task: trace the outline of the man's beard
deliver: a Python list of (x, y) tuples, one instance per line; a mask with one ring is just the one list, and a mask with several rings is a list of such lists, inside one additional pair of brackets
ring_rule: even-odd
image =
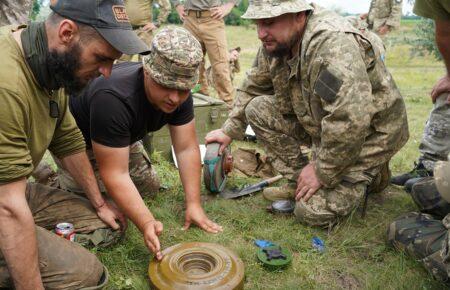
[(290, 56), (292, 48), (297, 44), (300, 39), (300, 36), (296, 32), (287, 42), (279, 43), (277, 43), (275, 49), (272, 51), (267, 51), (264, 47), (264, 50), (268, 56), (277, 58), (281, 58), (286, 56)]
[(66, 52), (61, 53), (56, 51), (49, 51), (47, 57), (47, 61), (48, 69), (57, 86), (61, 88), (65, 88), (65, 92), (69, 95), (79, 94), (86, 85), (86, 83), (76, 76), (76, 73), (80, 67), (81, 49), (80, 44), (76, 43)]

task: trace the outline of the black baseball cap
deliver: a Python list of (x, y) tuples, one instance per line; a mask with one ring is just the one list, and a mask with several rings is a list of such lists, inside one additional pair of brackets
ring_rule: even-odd
[(150, 51), (149, 47), (140, 39), (132, 29), (129, 18), (122, 0), (52, 0), (50, 6), (51, 10), (61, 16), (72, 20), (81, 23), (91, 26), (96, 29), (101, 36), (110, 44), (119, 51), (126, 55), (145, 54)]

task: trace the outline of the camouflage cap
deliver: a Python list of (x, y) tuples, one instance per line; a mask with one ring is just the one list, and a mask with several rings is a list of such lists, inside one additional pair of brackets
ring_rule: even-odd
[[(450, 161), (437, 161), (434, 170), (434, 176), (437, 188), (442, 197), (448, 202), (450, 203)], [(450, 159), (450, 154), (449, 157)]]
[(199, 66), (203, 58), (203, 54), (201, 46), (198, 40), (189, 32), (185, 29), (180, 27), (171, 26), (163, 29), (155, 35), (151, 45), (151, 53), (143, 57), (143, 66), (145, 70), (149, 72), (153, 80), (165, 87), (182, 90), (189, 90), (197, 84), (199, 76)]
[(243, 18), (246, 19), (258, 19), (271, 18), (279, 16), (283, 14), (302, 12), (300, 11), (314, 10), (313, 7), (303, 0), (249, 0), (249, 5), (244, 15), (240, 16)]

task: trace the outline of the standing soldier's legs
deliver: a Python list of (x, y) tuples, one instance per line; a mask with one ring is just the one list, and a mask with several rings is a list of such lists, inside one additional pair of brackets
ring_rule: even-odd
[(283, 115), (279, 113), (274, 96), (259, 96), (250, 101), (245, 110), (246, 117), (248, 122), (254, 131), (258, 140), (262, 145), (266, 153), (270, 158), (275, 169), (285, 177), (292, 182), (296, 182), (300, 171), (308, 162), (308, 158), (301, 150), (301, 145), (309, 145), (309, 139), (297, 119), (295, 115)]
[[(205, 44), (202, 38), (202, 34), (200, 30), (201, 18), (197, 18), (194, 14), (190, 14), (184, 18), (183, 27), (187, 29), (200, 43), (202, 47), (203, 52), (204, 56), (206, 52)], [(205, 95), (209, 95), (207, 78), (206, 76), (205, 61), (205, 57), (204, 57), (202, 62), (199, 67), (199, 73), (200, 77), (199, 80), (200, 88), (199, 92)]]
[(446, 101), (449, 93), (445, 93), (437, 98), (426, 125), (421, 143), (419, 146), (419, 150), (421, 154), (420, 160), (428, 170), (433, 171), (435, 162), (441, 160), (447, 160), (447, 157), (450, 152), (450, 105)]
[[(216, 20), (209, 17), (196, 18), (194, 14), (186, 16), (184, 23), (184, 27), (190, 31), (200, 42), (202, 46), (207, 52), (211, 65), (214, 76), (216, 87), (219, 97), (229, 105), (232, 106), (234, 90), (231, 82), (229, 69), (227, 45), (225, 30), (225, 25), (223, 20)], [(204, 63), (200, 67), (200, 78), (199, 82), (202, 87), (202, 92), (205, 92), (204, 88), (207, 87), (206, 69)]]
[[(234, 95), (234, 89), (230, 77), (227, 43), (225, 31), (225, 25), (223, 20), (218, 20), (208, 17), (204, 23), (201, 23), (201, 33), (212, 69), (215, 81), (215, 88), (220, 98), (230, 106), (233, 104)], [(206, 73), (204, 71), (200, 76), (204, 78), (206, 77)], [(207, 83), (207, 79), (201, 81)], [(203, 65), (203, 72), (205, 69)]]

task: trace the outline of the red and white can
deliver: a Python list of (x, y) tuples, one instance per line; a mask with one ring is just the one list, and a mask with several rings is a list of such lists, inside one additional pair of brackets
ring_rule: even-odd
[(60, 223), (56, 225), (55, 229), (55, 233), (59, 236), (73, 242), (75, 237), (74, 227), (73, 224), (65, 222), (64, 223)]

